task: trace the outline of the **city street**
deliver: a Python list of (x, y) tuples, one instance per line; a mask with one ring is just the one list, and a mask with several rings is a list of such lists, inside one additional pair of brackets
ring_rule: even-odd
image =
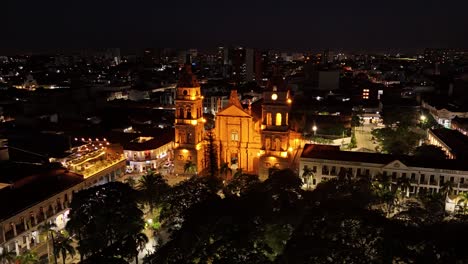
[(379, 146), (378, 142), (374, 139), (371, 133), (372, 129), (377, 128), (377, 126), (373, 124), (366, 124), (364, 125), (355, 129), (355, 134), (356, 138), (357, 148), (352, 150), (358, 151), (371, 152), (376, 152), (376, 147)]

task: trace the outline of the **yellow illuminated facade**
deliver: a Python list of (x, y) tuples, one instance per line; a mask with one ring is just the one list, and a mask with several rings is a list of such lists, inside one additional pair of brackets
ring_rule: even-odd
[(292, 103), (290, 92), (283, 79), (277, 72), (269, 82), (263, 94), (264, 101), (262, 106), (261, 135), (261, 148), (263, 152), (260, 156), (258, 168), (258, 173), (261, 179), (267, 178), (270, 173), (277, 169), (283, 169), (290, 168), (295, 154), (302, 144), (302, 138), (300, 134), (291, 130), (289, 122), (289, 114)]
[(181, 74), (176, 93), (176, 98), (175, 103), (176, 107), (175, 118), (175, 136), (174, 159), (174, 172), (177, 174), (186, 174), (185, 165), (189, 162), (195, 166), (195, 172), (197, 173), (203, 170), (204, 157), (203, 155), (204, 127), (204, 122), (202, 108), (203, 107), (200, 86), (196, 78), (191, 71), (191, 67), (187, 66)]
[(251, 110), (243, 108), (238, 98), (237, 91), (232, 90), (228, 105), (217, 114), (216, 119), (215, 133), (219, 149), (219, 153), (220, 163), (226, 162), (235, 173), (236, 169), (241, 168), (245, 172), (258, 174), (258, 162), (261, 149), (260, 120), (256, 120), (252, 115)]
[[(289, 121), (289, 115), (292, 99), (282, 77), (276, 75), (268, 85), (263, 95), (263, 101), (258, 101), (244, 108), (241, 104), (236, 90), (232, 90), (228, 105), (217, 113), (215, 127), (213, 131), (218, 149), (218, 166), (226, 162), (235, 174), (237, 169), (241, 169), (245, 172), (259, 175), (261, 179), (266, 179), (273, 169), (282, 169), (289, 168), (296, 154), (302, 143), (302, 138), (300, 134), (290, 130)], [(188, 161), (195, 165), (199, 174), (205, 168), (204, 145), (204, 125), (206, 121), (202, 116), (202, 101), (199, 84), (188, 67), (178, 83), (176, 103), (175, 141), (174, 148), (175, 174), (185, 174), (184, 168)]]

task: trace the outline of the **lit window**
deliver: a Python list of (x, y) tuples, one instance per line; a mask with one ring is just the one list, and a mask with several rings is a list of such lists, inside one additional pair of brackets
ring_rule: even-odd
[(282, 117), (281, 113), (277, 113), (276, 116), (276, 126), (281, 126), (282, 124)]
[(271, 126), (272, 124), (272, 115), (271, 113), (267, 113), (266, 120), (267, 126)]
[(231, 134), (231, 141), (239, 141), (239, 135), (237, 131), (232, 131)]

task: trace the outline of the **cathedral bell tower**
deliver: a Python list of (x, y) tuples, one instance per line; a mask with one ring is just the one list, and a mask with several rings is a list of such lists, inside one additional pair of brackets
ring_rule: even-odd
[(263, 95), (264, 101), (262, 107), (261, 138), (263, 155), (260, 159), (259, 174), (260, 178), (266, 178), (273, 170), (280, 169), (284, 169), (289, 167), (291, 156), (290, 135), (289, 116), (292, 100), (289, 90), (282, 76), (279, 74), (276, 68), (273, 75), (268, 83)]
[(202, 143), (204, 139), (204, 122), (202, 108), (203, 107), (200, 86), (195, 75), (193, 75), (190, 65), (186, 65), (184, 69), (182, 69), (176, 91), (175, 108), (176, 106), (175, 117), (175, 124), (174, 171), (177, 174), (195, 174), (199, 173), (204, 169), (203, 165), (204, 161), (203, 148)]

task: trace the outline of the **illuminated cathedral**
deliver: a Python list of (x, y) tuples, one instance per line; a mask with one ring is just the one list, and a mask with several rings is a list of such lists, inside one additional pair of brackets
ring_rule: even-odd
[[(250, 103), (245, 108), (241, 103), (236, 90), (232, 89), (228, 105), (219, 111), (216, 115), (214, 133), (219, 165), (226, 162), (233, 172), (239, 169), (246, 173), (258, 174), (261, 179), (266, 179), (271, 172), (275, 170), (289, 168), (297, 151), (300, 147), (302, 142), (301, 135), (291, 130), (289, 123), (289, 117), (292, 101), (290, 91), (283, 78), (276, 71), (263, 93), (263, 99)], [(189, 65), (181, 74), (176, 93), (175, 146), (174, 153), (175, 173), (180, 174), (186, 173), (187, 163), (191, 164), (198, 173), (205, 169), (207, 163), (204, 156), (205, 138), (204, 122), (202, 110), (202, 97), (200, 91), (200, 86), (196, 78), (192, 73)]]

